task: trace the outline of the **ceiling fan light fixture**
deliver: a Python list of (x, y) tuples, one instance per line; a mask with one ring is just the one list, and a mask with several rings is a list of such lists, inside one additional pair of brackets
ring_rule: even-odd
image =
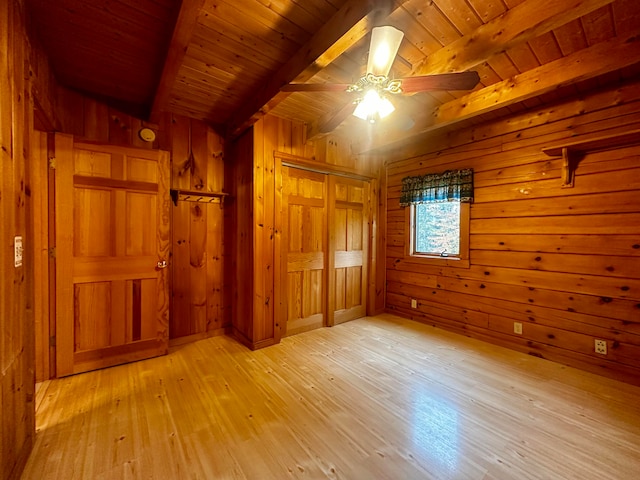
[(391, 102), (391, 101), (386, 98), (382, 98), (379, 104), (378, 108), (378, 112), (380, 116), (380, 118), (384, 118), (390, 115), (395, 109), (394, 105)]
[(367, 69), (367, 73), (371, 73), (375, 75), (380, 75), (387, 76), (394, 61), (404, 34), (403, 32), (391, 26), (373, 27), (371, 38)]
[(379, 119), (383, 119), (392, 113), (395, 109), (392, 103), (385, 97), (380, 95), (380, 93), (375, 89), (369, 89), (364, 96), (361, 101), (359, 101), (353, 115), (370, 123), (374, 123)]

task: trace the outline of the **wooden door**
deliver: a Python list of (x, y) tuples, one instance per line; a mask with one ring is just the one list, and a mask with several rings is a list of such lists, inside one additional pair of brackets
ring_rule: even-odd
[(328, 290), (329, 288), (328, 307), (329, 315), (328, 324), (333, 325), (366, 316), (367, 270), (368, 249), (369, 243), (368, 212), (369, 184), (360, 180), (329, 176), (329, 206), (330, 252), (328, 269), (329, 275)]
[(326, 206), (326, 175), (289, 167), (282, 167), (283, 187), (283, 239), (282, 244), (285, 249), (283, 259), (286, 264), (284, 271), (284, 282), (286, 287), (282, 289), (285, 299), (287, 319), (284, 335), (290, 335), (314, 329), (325, 325), (326, 297), (326, 281), (325, 268), (327, 239)]
[(55, 213), (56, 223), (56, 368), (58, 377), (164, 354), (168, 345), (168, 289), (166, 264), (169, 251), (169, 157), (167, 152), (74, 142), (73, 136), (56, 135)]

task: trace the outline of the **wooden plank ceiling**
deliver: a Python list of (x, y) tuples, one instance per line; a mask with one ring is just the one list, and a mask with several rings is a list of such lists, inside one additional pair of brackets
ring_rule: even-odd
[(48, 54), (59, 83), (102, 100), (109, 100), (112, 105), (135, 115), (139, 115), (147, 111), (153, 99), (173, 30), (179, 6), (175, 0), (107, 0), (103, 1), (77, 0), (54, 1), (48, 0), (26, 0), (27, 6), (33, 24), (32, 29), (39, 37)]
[(310, 136), (338, 128), (363, 130), (365, 123), (350, 116), (335, 116), (354, 100), (347, 92), (280, 93), (279, 88), (288, 83), (351, 83), (363, 75), (371, 27), (389, 23), (406, 33), (391, 73), (396, 77), (476, 70), (482, 81), (472, 92), (440, 91), (393, 97), (398, 111), (375, 127), (386, 133), (373, 140), (373, 148), (465, 121), (473, 123), (617, 80), (637, 76), (640, 71), (640, 11), (635, 0), (304, 0), (106, 0), (99, 2), (92, 0), (26, 0), (35, 28), (49, 54), (60, 83), (127, 109), (132, 113), (168, 111), (204, 120), (229, 133), (236, 134), (266, 111), (308, 123)]

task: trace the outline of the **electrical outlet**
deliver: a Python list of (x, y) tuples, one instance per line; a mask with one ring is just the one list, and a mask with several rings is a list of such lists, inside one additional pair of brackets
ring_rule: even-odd
[(514, 333), (517, 334), (521, 335), (522, 333), (522, 323), (518, 322), (514, 322)]
[(411, 299), (411, 308), (416, 309), (417, 307), (417, 300), (415, 299)]
[(606, 355), (607, 355), (607, 344), (606, 340), (596, 339), (595, 340), (595, 352), (599, 354)]

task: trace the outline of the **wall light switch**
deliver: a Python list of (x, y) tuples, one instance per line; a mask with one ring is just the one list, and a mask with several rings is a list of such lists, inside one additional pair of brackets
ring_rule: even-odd
[(417, 300), (415, 299), (411, 299), (411, 308), (416, 309), (417, 307)]
[(23, 262), (23, 245), (21, 236), (16, 236), (14, 239), (14, 262), (16, 268), (21, 267)]

